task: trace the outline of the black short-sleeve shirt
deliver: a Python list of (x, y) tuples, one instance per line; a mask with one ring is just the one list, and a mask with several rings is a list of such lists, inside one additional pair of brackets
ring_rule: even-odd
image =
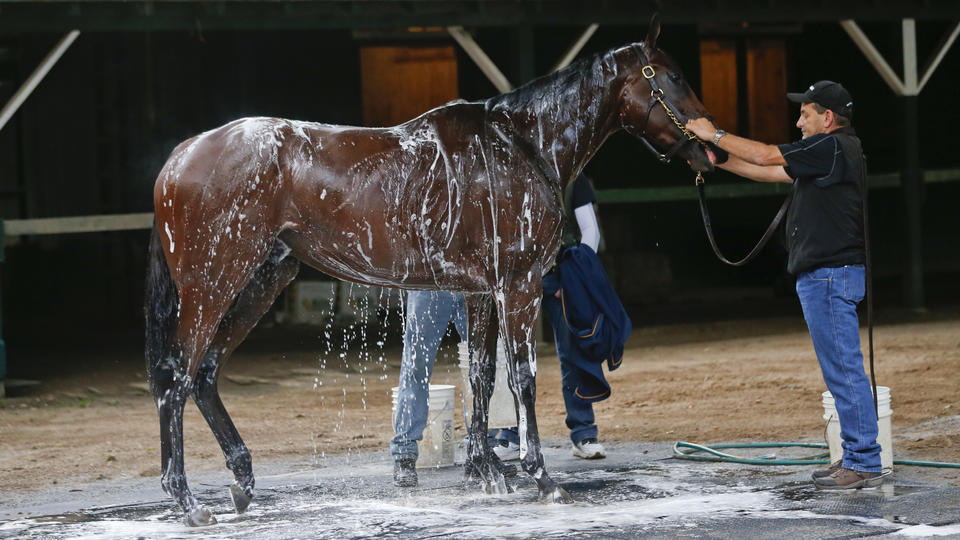
[(836, 267), (852, 264), (863, 264), (865, 260), (863, 232), (862, 193), (865, 171), (860, 142), (853, 129), (848, 127), (778, 146), (786, 162), (785, 172), (794, 179), (794, 199), (788, 212), (786, 224), (786, 240), (789, 251), (788, 272), (798, 274), (822, 267)]

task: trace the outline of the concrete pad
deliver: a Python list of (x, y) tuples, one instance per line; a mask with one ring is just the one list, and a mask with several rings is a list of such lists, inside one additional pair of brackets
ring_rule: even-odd
[(523, 473), (507, 481), (516, 491), (502, 496), (483, 495), (475, 485), (464, 485), (460, 466), (418, 470), (420, 485), (412, 490), (393, 487), (391, 457), (385, 451), (313, 459), (291, 463), (255, 463), (257, 494), (248, 512), (235, 516), (226, 486), (233, 480), (228, 471), (190, 475), (194, 494), (217, 515), (219, 525), (195, 530), (180, 524), (181, 514), (160, 490), (158, 478), (96, 483), (71, 491), (0, 495), (0, 538), (183, 538), (357, 538), (375, 536), (401, 538), (452, 537), (542, 538), (573, 535), (584, 538), (843, 538), (892, 535), (960, 537), (960, 488), (936, 483), (934, 474), (919, 478), (906, 467), (880, 488), (844, 493), (817, 491), (808, 480), (812, 467), (758, 466), (673, 460), (670, 444), (629, 443), (607, 444), (608, 458), (588, 461), (572, 457), (567, 441), (548, 441), (544, 452), (549, 472), (578, 501), (572, 505), (540, 504), (534, 482)]

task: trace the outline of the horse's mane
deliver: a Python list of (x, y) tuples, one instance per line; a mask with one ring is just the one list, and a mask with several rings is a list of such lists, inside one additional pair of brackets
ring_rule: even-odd
[(535, 79), (509, 92), (492, 97), (484, 101), (488, 110), (528, 111), (534, 113), (541, 113), (556, 109), (558, 101), (563, 101), (566, 95), (583, 97), (591, 94), (590, 90), (607, 85), (610, 79), (616, 75), (617, 65), (613, 55), (614, 50), (610, 50), (581, 59), (558, 71)]

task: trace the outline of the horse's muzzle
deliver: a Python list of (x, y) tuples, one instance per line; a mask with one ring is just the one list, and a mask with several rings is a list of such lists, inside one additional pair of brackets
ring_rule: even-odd
[(681, 155), (688, 163), (691, 169), (696, 172), (711, 172), (715, 169), (707, 153), (705, 144), (700, 141), (692, 141), (684, 149)]

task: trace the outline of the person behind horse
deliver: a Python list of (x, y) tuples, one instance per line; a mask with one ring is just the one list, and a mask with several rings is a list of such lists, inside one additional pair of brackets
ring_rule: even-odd
[(835, 398), (841, 429), (843, 457), (828, 468), (812, 473), (815, 486), (825, 489), (850, 489), (879, 486), (883, 481), (880, 458), (881, 447), (877, 442), (878, 424), (869, 381), (864, 370), (856, 309), (865, 292), (865, 252), (863, 208), (866, 172), (861, 143), (850, 123), (853, 111), (853, 98), (840, 83), (820, 80), (802, 93), (788, 93), (788, 99), (801, 104), (800, 115), (796, 124), (803, 134), (800, 141), (775, 146), (725, 133), (705, 118), (690, 120), (686, 126), (701, 139), (712, 142), (730, 155), (728, 160), (718, 166), (754, 181), (793, 183), (794, 198), (786, 222), (789, 272), (797, 276), (796, 289), (826, 385)]
[(402, 357), (394, 425), (395, 435), (389, 444), (394, 461), (394, 484), (400, 487), (414, 487), (418, 482), (415, 466), (418, 456), (418, 443), (426, 426), (428, 413), (429, 387), (439, 345), (452, 320), (461, 340), (467, 338), (467, 317), (463, 294), (445, 291), (410, 290), (406, 295), (407, 302)]
[[(407, 301), (403, 348), (394, 426), (395, 435), (389, 444), (394, 461), (394, 484), (399, 487), (414, 487), (419, 483), (415, 467), (418, 456), (418, 445), (427, 423), (429, 402), (429, 387), (438, 349), (451, 321), (462, 341), (467, 339), (467, 314), (463, 294), (444, 291), (412, 290), (407, 292)], [(506, 476), (516, 475), (516, 466), (502, 467), (502, 471)]]
[[(566, 424), (570, 431), (573, 455), (585, 459), (599, 459), (605, 457), (605, 450), (599, 440), (592, 403), (581, 398), (576, 390), (580, 383), (579, 376), (580, 371), (574, 368), (583, 355), (577, 344), (577, 340), (564, 320), (563, 308), (560, 298), (560, 290), (554, 294), (544, 294), (543, 311), (548, 317), (554, 332), (554, 339), (560, 363), (563, 396), (566, 409)], [(581, 173), (567, 188), (565, 194), (565, 215), (574, 215), (575, 219), (566, 219), (563, 232), (563, 249), (580, 243), (589, 246), (595, 253), (600, 250), (601, 237), (595, 209), (596, 197), (591, 179)], [(503, 460), (519, 459), (519, 437), (516, 428), (500, 430), (496, 437), (499, 443), (494, 452)], [(556, 267), (544, 279), (549, 280)]]

